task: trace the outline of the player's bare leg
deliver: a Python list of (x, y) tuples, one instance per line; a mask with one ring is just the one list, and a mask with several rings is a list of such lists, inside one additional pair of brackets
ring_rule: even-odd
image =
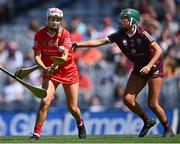
[(54, 95), (56, 88), (58, 85), (58, 83), (54, 82), (53, 82), (50, 80), (44, 80), (42, 86), (43, 84), (43, 88), (47, 90), (47, 97), (46, 97), (42, 99), (37, 113), (36, 122), (34, 129), (34, 132), (32, 137), (30, 138), (35, 139), (37, 139), (35, 140), (39, 139), (41, 131), (42, 126), (46, 118), (48, 108), (51, 102), (52, 98)]
[(80, 139), (85, 139), (86, 137), (86, 132), (84, 122), (81, 116), (80, 110), (77, 105), (78, 101), (78, 93), (79, 83), (75, 83), (75, 84), (68, 85), (64, 84), (63, 85), (66, 95), (67, 99), (66, 97), (67, 102), (67, 106), (69, 110), (75, 119), (76, 119), (78, 131), (79, 132), (78, 135)]
[(136, 101), (136, 98), (140, 91), (143, 89), (147, 82), (147, 79), (139, 77), (133, 74), (131, 74), (128, 81), (125, 92), (123, 100), (124, 102), (130, 110), (137, 114), (137, 115), (143, 119), (144, 123), (144, 125), (139, 135), (141, 137), (142, 137), (147, 134), (149, 130), (149, 129), (157, 122), (148, 116), (148, 115), (141, 107)]
[(136, 98), (139, 92), (143, 89), (146, 84), (147, 81), (143, 79), (141, 79), (135, 75), (133, 74), (131, 74), (128, 81), (124, 95), (124, 96), (123, 100), (125, 104), (126, 104), (128, 108), (139, 116), (141, 116), (144, 111), (141, 107), (136, 101)]
[(159, 104), (158, 101), (160, 93), (160, 89), (162, 84), (163, 79), (161, 78), (151, 78), (148, 83), (149, 87), (148, 104), (148, 105), (158, 118), (162, 124), (164, 128), (164, 132), (163, 136), (165, 137), (169, 137), (174, 136), (174, 132), (173, 132), (171, 127), (167, 119), (167, 117), (163, 109)]

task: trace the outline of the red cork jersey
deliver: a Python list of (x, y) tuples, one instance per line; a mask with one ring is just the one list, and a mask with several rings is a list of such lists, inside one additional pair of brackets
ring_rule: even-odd
[(62, 51), (61, 53), (58, 49), (59, 46), (63, 46), (67, 49), (69, 49), (69, 52), (68, 57), (65, 63), (61, 64), (55, 72), (51, 75), (43, 74), (44, 78), (52, 79), (59, 82), (66, 83), (73, 83), (78, 81), (78, 74), (76, 65), (74, 60), (74, 56), (73, 52), (71, 48), (71, 41), (69, 32), (64, 28), (61, 28), (60, 32), (56, 34), (52, 35), (49, 33), (46, 27), (41, 28), (36, 34), (34, 39), (34, 43), (33, 50), (36, 51), (40, 51), (41, 53), (41, 59), (43, 62), (45, 66), (51, 66), (53, 62), (50, 58), (50, 56), (62, 56)]

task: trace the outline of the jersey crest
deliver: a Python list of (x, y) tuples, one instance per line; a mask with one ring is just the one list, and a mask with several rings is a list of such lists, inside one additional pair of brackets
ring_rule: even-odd
[(135, 54), (136, 54), (136, 49), (132, 49), (131, 51), (132, 55)]
[(137, 44), (141, 44), (141, 39), (139, 38), (136, 39), (137, 43)]
[(127, 40), (125, 39), (122, 41), (124, 46), (127, 46)]

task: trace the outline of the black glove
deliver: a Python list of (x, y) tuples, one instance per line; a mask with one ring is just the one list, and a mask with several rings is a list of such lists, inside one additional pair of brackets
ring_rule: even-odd
[(72, 50), (75, 51), (78, 46), (77, 43), (72, 43)]

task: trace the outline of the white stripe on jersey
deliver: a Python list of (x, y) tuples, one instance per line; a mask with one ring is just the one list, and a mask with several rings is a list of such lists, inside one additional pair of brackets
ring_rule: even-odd
[(71, 39), (69, 38), (65, 38), (64, 43), (65, 44), (71, 44)]
[(148, 32), (144, 31), (143, 32), (143, 33), (146, 37), (146, 39), (147, 37), (150, 42), (154, 41), (154, 40), (150, 34)]

